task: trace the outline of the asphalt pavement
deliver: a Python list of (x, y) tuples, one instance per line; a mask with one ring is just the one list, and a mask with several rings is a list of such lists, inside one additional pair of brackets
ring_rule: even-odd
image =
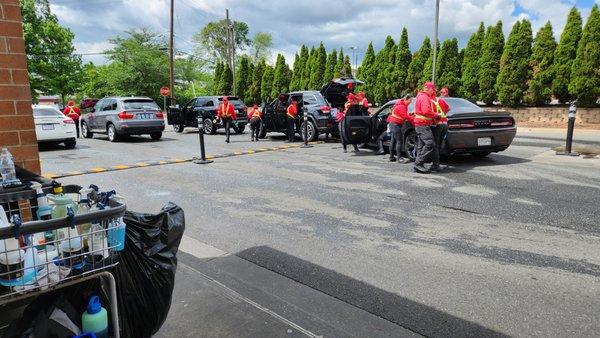
[[(600, 217), (597, 210), (600, 197), (600, 160), (555, 156), (551, 148), (564, 144), (564, 131), (521, 129), (510, 149), (481, 160), (466, 156), (448, 158), (445, 173), (425, 176), (413, 173), (411, 165), (392, 163), (368, 150), (343, 154), (339, 143), (325, 142), (309, 148), (293, 148), (218, 159), (207, 165), (181, 163), (62, 178), (62, 183), (92, 184), (124, 194), (130, 211), (156, 212), (168, 200), (181, 205), (186, 213), (186, 238), (223, 254), (204, 256), (190, 245), (182, 255), (172, 312), (162, 335), (201, 336), (267, 336), (280, 335), (349, 336), (418, 334), (428, 336), (595, 336), (600, 329), (596, 314), (600, 313)], [(156, 143), (145, 137), (133, 138), (127, 142), (111, 143), (104, 138), (80, 139), (74, 151), (58, 147), (42, 148), (42, 172), (50, 173), (198, 156), (198, 134), (191, 129), (182, 134), (167, 131), (163, 140)], [(250, 134), (236, 135), (227, 145), (222, 134), (206, 136), (208, 153), (212, 155), (281, 145), (285, 137), (277, 134), (265, 141), (250, 142)], [(203, 319), (220, 318), (230, 311), (241, 311), (227, 321), (209, 320), (183, 325), (195, 319), (178, 303), (199, 297), (195, 307), (205, 309)], [(600, 145), (600, 131), (575, 131), (575, 143)], [(229, 306), (222, 296), (234, 289), (239, 306)]]

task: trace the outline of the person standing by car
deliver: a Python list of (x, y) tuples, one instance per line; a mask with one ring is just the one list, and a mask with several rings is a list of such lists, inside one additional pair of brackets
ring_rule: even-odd
[(447, 87), (443, 87), (440, 91), (440, 97), (449, 97), (449, 89)]
[(217, 117), (221, 120), (226, 132), (226, 143), (230, 143), (230, 131), (231, 125), (233, 120), (237, 120), (237, 116), (235, 112), (234, 106), (229, 104), (228, 97), (223, 95), (222, 101), (217, 110)]
[(252, 109), (248, 114), (248, 118), (250, 123), (251, 131), (251, 140), (252, 142), (257, 141), (259, 141), (260, 126), (261, 124), (262, 116), (262, 112), (259, 110), (257, 105), (255, 104)]
[(288, 142), (294, 142), (295, 137), (295, 133), (296, 119), (298, 112), (297, 102), (296, 100), (292, 100), (291, 104), (287, 107), (286, 114), (286, 121)]
[[(414, 170), (419, 173), (428, 173), (433, 170), (439, 170), (439, 154), (435, 154), (438, 150), (433, 135), (431, 126), (438, 117), (438, 113), (433, 110), (432, 97), (436, 96), (435, 85), (431, 82), (426, 82), (423, 87), (423, 91), (419, 92), (416, 99), (414, 123), (418, 141), (419, 147), (415, 161)], [(432, 167), (428, 169), (423, 165), (431, 154), (433, 161)]]
[[(343, 150), (344, 153), (347, 153), (347, 143), (345, 139), (344, 132), (344, 128), (346, 116), (360, 115), (358, 113), (359, 108), (361, 108), (358, 101), (356, 96), (352, 93), (347, 95), (347, 101), (344, 106), (344, 111), (341, 115), (339, 112), (337, 118), (339, 122), (340, 138), (342, 142)], [(353, 143), (354, 152), (359, 152), (358, 145)]]
[(74, 101), (70, 100), (65, 108), (62, 114), (69, 117), (73, 120), (76, 127), (76, 137), (80, 139), (80, 127), (79, 123), (80, 111), (79, 107), (78, 107), (74, 105)]
[(404, 139), (404, 124), (411, 119), (408, 113), (408, 107), (413, 99), (410, 95), (406, 95), (403, 99), (399, 100), (394, 106), (391, 113), (388, 117), (387, 121), (390, 126), (391, 135), (390, 152), (390, 156), (389, 158), (390, 162), (398, 161), (398, 163), (404, 164), (410, 162), (410, 160), (402, 156), (403, 143)]
[(358, 93), (358, 98), (359, 102), (364, 108), (368, 110), (369, 106), (369, 104), (368, 100), (364, 91), (362, 91)]
[[(433, 154), (438, 156), (437, 163), (439, 163), (439, 155), (442, 149), (443, 143), (446, 137), (448, 128), (447, 123), (448, 123), (448, 119), (446, 114), (450, 109), (448, 105), (443, 98), (437, 98), (433, 97), (431, 100), (434, 109), (439, 116), (439, 118), (435, 120), (432, 126), (432, 132), (437, 146), (438, 152)], [(447, 89), (448, 88), (444, 87), (441, 92), (442, 96), (446, 88), (446, 98), (447, 96)], [(435, 157), (433, 162), (436, 163)]]

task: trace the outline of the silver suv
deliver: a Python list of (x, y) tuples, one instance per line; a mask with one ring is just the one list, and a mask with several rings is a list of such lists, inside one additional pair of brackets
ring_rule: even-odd
[(113, 142), (118, 141), (122, 136), (149, 134), (153, 140), (159, 140), (162, 136), (165, 126), (163, 114), (158, 105), (151, 99), (147, 97), (106, 97), (97, 102), (93, 109), (88, 113), (82, 116), (81, 121), (81, 128), (83, 137), (88, 138), (92, 138), (94, 133), (107, 134), (109, 141)]

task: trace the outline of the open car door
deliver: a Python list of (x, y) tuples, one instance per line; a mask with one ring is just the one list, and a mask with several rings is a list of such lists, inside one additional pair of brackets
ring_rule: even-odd
[(368, 143), (371, 139), (371, 118), (366, 111), (366, 109), (361, 105), (353, 105), (348, 110), (345, 117), (342, 121), (341, 137), (345, 144), (357, 144)]
[(177, 107), (171, 106), (169, 106), (167, 112), (167, 121), (169, 125), (181, 125), (185, 123), (185, 119), (184, 118), (182, 109)]

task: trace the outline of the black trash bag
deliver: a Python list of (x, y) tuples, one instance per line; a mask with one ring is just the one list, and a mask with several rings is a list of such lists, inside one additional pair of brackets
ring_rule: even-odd
[(185, 219), (183, 210), (178, 206), (170, 202), (162, 208), (160, 213), (155, 215), (130, 212), (126, 212), (124, 219), (127, 227), (125, 247), (120, 256), (120, 262), (114, 269), (113, 273), (115, 277), (118, 293), (119, 314), (121, 326), (121, 334), (125, 337), (150, 337), (160, 329), (169, 312), (177, 264), (177, 251), (185, 229)]

